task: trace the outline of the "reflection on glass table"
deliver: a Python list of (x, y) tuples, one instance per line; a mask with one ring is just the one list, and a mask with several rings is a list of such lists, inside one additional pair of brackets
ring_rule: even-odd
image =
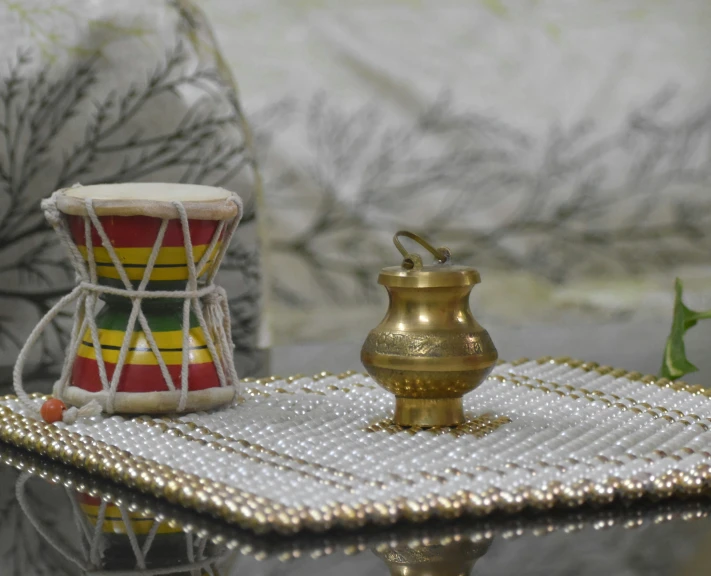
[(398, 526), (380, 530), (299, 534), (293, 537), (259, 537), (205, 517), (193, 514), (8, 447), (0, 446), (0, 477), (2, 545), (0, 559), (3, 575), (143, 575), (332, 574), (336, 569), (341, 576), (364, 574), (404, 576), (428, 575), (437, 576), (515, 574), (581, 575), (594, 574), (644, 574), (694, 576), (708, 573), (711, 538), (711, 502), (694, 500), (647, 503), (641, 506), (572, 510), (553, 514), (492, 518), (478, 521)]

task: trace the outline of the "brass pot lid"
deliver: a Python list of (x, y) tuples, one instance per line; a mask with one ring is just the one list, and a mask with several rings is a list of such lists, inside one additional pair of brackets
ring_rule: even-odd
[[(418, 235), (408, 231), (399, 231), (394, 235), (393, 242), (404, 258), (400, 266), (385, 267), (381, 271), (378, 278), (378, 283), (387, 287), (410, 288), (436, 288), (466, 286), (473, 286), (481, 281), (479, 273), (475, 268), (451, 264), (451, 251), (445, 247), (436, 248)], [(435, 258), (435, 263), (428, 265), (423, 265), (421, 256), (417, 253), (409, 252), (404, 248), (399, 239), (402, 236), (412, 239), (431, 253)]]

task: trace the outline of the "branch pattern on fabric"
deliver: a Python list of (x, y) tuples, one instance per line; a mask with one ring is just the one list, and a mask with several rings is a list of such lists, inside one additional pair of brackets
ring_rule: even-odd
[[(39, 209), (39, 200), (57, 189), (69, 186), (80, 180), (83, 184), (136, 181), (161, 181), (204, 184), (237, 189), (247, 198), (242, 226), (228, 255), (233, 251), (260, 275), (259, 241), (249, 228), (255, 226), (255, 162), (246, 134), (246, 123), (230, 77), (226, 74), (206, 22), (197, 10), (187, 10), (186, 2), (165, 2), (166, 17), (175, 21), (175, 34), (155, 56), (155, 67), (144, 77), (138, 74), (114, 79), (106, 63), (113, 47), (101, 45), (98, 49), (77, 50), (67, 66), (60, 66), (33, 42), (23, 43), (18, 35), (16, 52), (0, 62), (0, 274), (2, 311), (0, 315), (0, 363), (11, 364), (30, 329), (73, 284), (73, 268), (60, 250)], [(247, 356), (254, 352), (261, 315), (261, 282), (246, 282), (240, 269), (227, 270), (226, 284), (254, 304), (232, 320), (233, 330)], [(70, 336), (71, 312), (61, 312), (42, 337), (27, 379), (55, 377)]]
[[(259, 159), (265, 176), (266, 199), (273, 230), (272, 253), (275, 297), (282, 304), (318, 307), (324, 301), (354, 305), (379, 299), (373, 276), (381, 266), (394, 264), (390, 240), (393, 231), (407, 227), (450, 247), (459, 262), (474, 265), (483, 270), (523, 271), (557, 284), (581, 277), (607, 275), (638, 275), (679, 265), (706, 264), (711, 243), (711, 203), (705, 191), (711, 184), (711, 105), (695, 111), (680, 108), (675, 88), (663, 86), (645, 102), (639, 103), (620, 123), (608, 130), (584, 119), (567, 126), (551, 126), (546, 136), (529, 133), (499, 119), (465, 109), (461, 110), (445, 96), (408, 120), (393, 120), (379, 103), (352, 108), (320, 94), (305, 102), (289, 98), (249, 114), (257, 135)], [(293, 141), (303, 142), (303, 149), (293, 153)]]

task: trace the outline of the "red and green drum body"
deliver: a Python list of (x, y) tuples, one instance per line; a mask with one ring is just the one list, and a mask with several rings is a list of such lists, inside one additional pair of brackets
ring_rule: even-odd
[[(147, 299), (142, 300), (141, 307), (175, 389), (170, 391), (158, 360), (139, 322), (135, 324), (116, 390), (115, 411), (120, 412), (159, 413), (175, 411), (181, 388), (181, 374), (184, 354), (188, 354), (188, 410), (208, 409), (231, 401), (235, 394), (232, 387), (222, 387), (215, 364), (220, 358), (213, 358), (208, 347), (206, 337), (194, 313), (191, 310), (188, 349), (183, 351), (183, 299)], [(81, 339), (67, 392), (70, 402), (78, 404), (86, 403), (95, 395), (105, 394), (100, 377), (99, 358), (103, 359), (108, 381), (113, 377), (128, 326), (132, 303), (128, 297), (110, 295), (103, 297), (104, 305), (96, 317), (100, 350), (95, 348), (90, 328), (86, 330)], [(160, 218), (145, 216), (100, 216), (99, 220), (134, 289), (141, 283), (162, 222)], [(172, 219), (168, 222), (146, 290), (185, 291), (189, 276), (184, 237), (180, 219)], [(124, 289), (125, 285), (96, 229), (90, 224), (91, 243), (98, 283)], [(221, 221), (190, 219), (189, 230), (196, 267), (209, 248)], [(68, 215), (67, 220), (71, 236), (85, 261), (89, 261), (89, 251), (86, 235), (85, 216)], [(215, 266), (222, 242), (223, 232), (202, 270), (198, 270), (198, 282)]]
[[(118, 384), (117, 392), (160, 392), (166, 390), (166, 384), (158, 360), (138, 322), (136, 322)], [(177, 308), (159, 304), (147, 304), (143, 306), (146, 319), (163, 360), (176, 388), (180, 387), (183, 353), (182, 303), (178, 301)], [(108, 381), (112, 379), (126, 332), (131, 311), (129, 305), (113, 303), (104, 307), (96, 318), (102, 357), (105, 365)], [(192, 313), (189, 337), (189, 352), (188, 377), (191, 390), (201, 390), (221, 387), (217, 372), (201, 327)], [(92, 340), (91, 332), (87, 329), (81, 341), (73, 368), (72, 384), (88, 392), (100, 392), (102, 388), (96, 352)]]
[[(142, 279), (161, 225), (162, 219), (145, 216), (100, 216), (99, 220), (131, 283), (137, 288)], [(189, 277), (184, 237), (180, 220), (174, 219), (168, 222), (150, 278), (148, 289), (159, 290), (184, 290)], [(124, 284), (97, 230), (91, 224), (90, 229), (92, 249), (99, 283), (124, 288)], [(189, 229), (194, 261), (197, 265), (208, 249), (220, 222), (215, 220), (189, 220)], [(88, 261), (88, 251), (85, 230), (85, 217), (69, 215), (68, 220), (71, 235), (84, 259)], [(202, 278), (214, 264), (222, 243), (222, 237), (217, 242), (205, 267), (197, 273)]]

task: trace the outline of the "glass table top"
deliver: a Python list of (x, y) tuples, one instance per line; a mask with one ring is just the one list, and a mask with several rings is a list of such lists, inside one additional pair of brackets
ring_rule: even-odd
[(452, 575), (545, 574), (559, 576), (605, 574), (708, 575), (711, 558), (711, 503), (698, 500), (651, 502), (636, 506), (563, 511), (553, 514), (500, 517), (477, 521), (399, 526), (362, 532), (312, 533), (288, 537), (260, 537), (91, 478), (3, 445), (0, 449), (0, 565), (3, 575), (157, 574), (212, 575), (263, 574), (419, 575)]
[[(711, 573), (711, 500), (671, 500), (596, 508), (562, 510), (555, 513), (505, 516), (465, 521), (399, 525), (381, 529), (356, 532), (303, 533), (292, 537), (258, 536), (135, 493), (18, 450), (0, 444), (0, 574), (10, 576), (103, 574), (143, 575), (156, 574), (212, 575), (281, 574), (398, 575), (402, 576), (471, 574), (478, 575), (626, 575), (693, 576)], [(326, 346), (321, 352), (312, 349), (305, 370), (303, 349), (278, 351), (273, 363), (281, 373), (320, 370), (319, 360), (329, 354)], [(352, 357), (343, 369), (356, 369), (357, 346)]]

